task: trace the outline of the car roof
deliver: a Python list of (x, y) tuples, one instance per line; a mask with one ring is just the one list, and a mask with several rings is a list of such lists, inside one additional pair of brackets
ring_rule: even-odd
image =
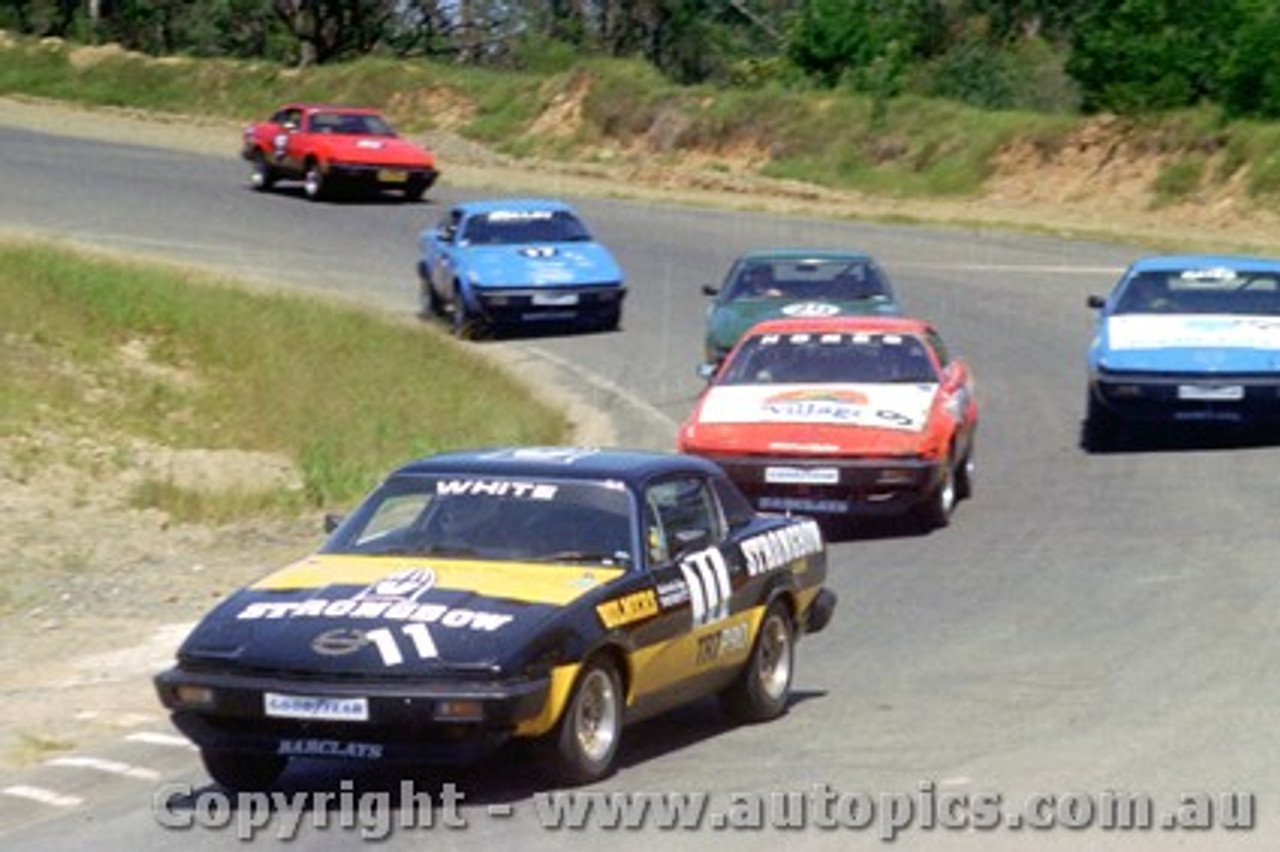
[(1240, 255), (1192, 254), (1175, 254), (1148, 256), (1135, 261), (1130, 268), (1130, 272), (1176, 272), (1188, 269), (1200, 269), (1212, 267), (1224, 268), (1237, 271), (1246, 270), (1280, 272), (1280, 260)]
[(793, 261), (800, 260), (855, 260), (872, 261), (871, 257), (868, 253), (854, 250), (826, 248), (781, 247), (777, 248), (758, 249), (747, 252), (739, 257), (737, 262), (757, 262), (771, 260)]
[(315, 102), (300, 102), (286, 104), (278, 109), (299, 109), (310, 112), (319, 111), (328, 111), (352, 114), (363, 114), (382, 115), (380, 111), (374, 108)]
[(760, 322), (750, 328), (745, 337), (767, 334), (817, 333), (875, 333), (922, 334), (934, 329), (930, 323), (917, 318), (894, 316), (837, 315), (824, 317), (772, 319)]
[(514, 211), (518, 212), (551, 210), (572, 212), (573, 208), (565, 202), (556, 199), (532, 197), (521, 197), (519, 198), (502, 198), (480, 199), (461, 202), (455, 205), (455, 208), (465, 211), (468, 215), (480, 213), (489, 213), (497, 211)]
[(535, 447), (515, 447), (507, 446), (443, 452), (406, 463), (392, 474), (433, 474), (572, 479), (587, 481), (620, 480), (634, 487), (660, 475), (685, 472), (718, 475), (722, 472), (715, 464), (700, 457), (669, 452), (605, 448), (557, 446)]

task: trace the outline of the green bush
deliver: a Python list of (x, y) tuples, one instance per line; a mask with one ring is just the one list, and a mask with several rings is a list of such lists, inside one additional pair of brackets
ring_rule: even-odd
[(1206, 169), (1207, 159), (1204, 155), (1192, 155), (1167, 164), (1160, 170), (1153, 183), (1156, 205), (1163, 205), (1185, 200), (1194, 195), (1202, 185)]

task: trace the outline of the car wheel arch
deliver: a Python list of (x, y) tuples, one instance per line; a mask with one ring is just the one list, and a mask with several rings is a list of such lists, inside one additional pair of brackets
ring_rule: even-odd
[(622, 642), (620, 637), (609, 637), (606, 641), (599, 643), (581, 657), (580, 668), (585, 668), (589, 662), (599, 659), (607, 660), (611, 664), (618, 676), (624, 701), (624, 712), (632, 703), (631, 687), (634, 679), (629, 648)]
[(781, 606), (793, 625), (801, 624), (799, 602), (797, 596), (798, 591), (794, 579), (790, 577), (788, 572), (786, 576), (790, 582), (783, 581), (781, 576), (773, 587), (764, 597), (761, 604), (761, 611), (764, 612), (776, 604)]

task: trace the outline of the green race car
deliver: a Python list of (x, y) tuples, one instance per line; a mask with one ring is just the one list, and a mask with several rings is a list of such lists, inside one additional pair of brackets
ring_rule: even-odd
[(703, 293), (714, 298), (709, 308), (704, 348), (705, 360), (699, 371), (705, 378), (712, 376), (738, 339), (753, 325), (767, 319), (833, 316), (846, 314), (865, 315), (901, 315), (889, 278), (867, 253), (843, 250), (794, 248), (750, 251), (734, 262), (720, 287), (703, 285)]

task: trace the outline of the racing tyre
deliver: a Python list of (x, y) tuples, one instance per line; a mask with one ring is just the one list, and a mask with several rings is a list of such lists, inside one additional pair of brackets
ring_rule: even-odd
[(201, 750), (201, 757), (208, 774), (220, 785), (230, 790), (243, 790), (250, 791), (265, 790), (273, 785), (285, 769), (287, 758), (233, 750), (205, 748)]
[(305, 196), (312, 201), (322, 200), (328, 193), (325, 176), (317, 163), (309, 163), (304, 174), (303, 187)]
[(419, 307), (419, 316), (425, 318), (442, 315), (444, 311), (443, 303), (422, 264), (420, 263), (418, 269), (420, 286)]
[(406, 184), (403, 193), (403, 200), (407, 202), (414, 203), (421, 201), (426, 192), (429, 184), (423, 180), (412, 180)]
[(957, 466), (955, 476), (956, 501), (971, 499), (973, 491), (972, 475), (973, 471), (973, 463), (972, 459), (973, 447), (971, 443), (964, 457)]
[(463, 294), (459, 288), (455, 288), (452, 316), (452, 330), (455, 337), (462, 340), (475, 340), (483, 337), (484, 329), (482, 321), (468, 310)]
[(581, 671), (554, 735), (553, 765), (557, 779), (570, 784), (585, 784), (601, 779), (612, 772), (621, 737), (623, 718), (623, 695), (620, 679), (614, 665), (606, 659), (597, 658), (588, 662)]
[(961, 478), (957, 473), (958, 465), (952, 465), (948, 458), (943, 469), (943, 478), (927, 499), (919, 505), (918, 512), (921, 525), (926, 530), (941, 528), (949, 525), (951, 515), (959, 498), (960, 490), (959, 482)]
[(602, 331), (609, 332), (618, 330), (621, 322), (621, 307), (616, 307), (603, 313), (598, 321), (597, 328)]
[(794, 666), (795, 629), (789, 614), (781, 603), (775, 602), (768, 607), (762, 619), (750, 657), (739, 676), (720, 696), (722, 706), (726, 713), (737, 721), (752, 723), (770, 720), (784, 713), (789, 702)]
[(264, 192), (270, 191), (274, 186), (276, 179), (275, 170), (268, 164), (261, 151), (254, 151), (250, 176), (250, 185), (255, 191)]
[(1090, 391), (1087, 398), (1086, 413), (1082, 431), (1082, 444), (1087, 452), (1104, 452), (1114, 445), (1119, 427), (1118, 419), (1093, 397)]

